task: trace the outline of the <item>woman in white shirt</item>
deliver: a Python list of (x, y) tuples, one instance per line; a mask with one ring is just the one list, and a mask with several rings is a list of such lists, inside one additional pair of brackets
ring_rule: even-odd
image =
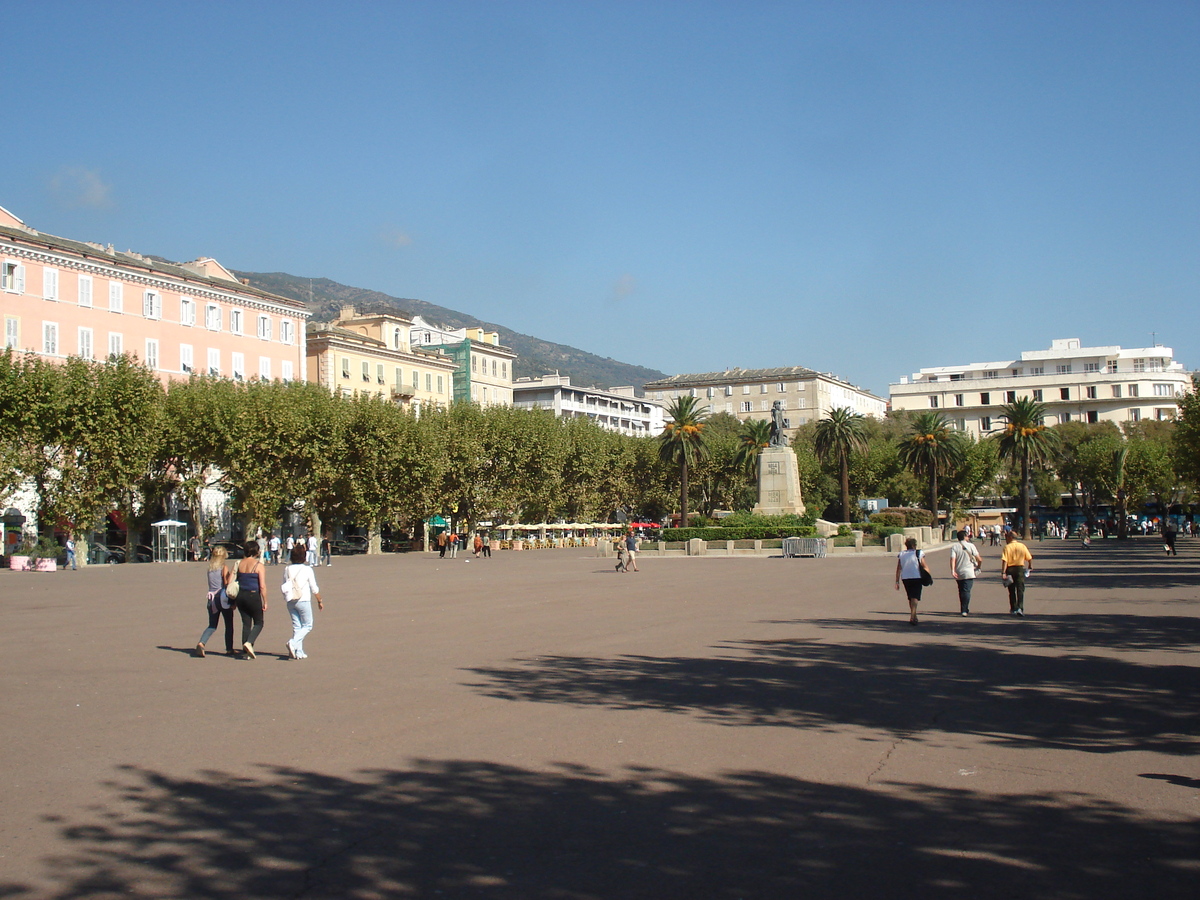
[(900, 589), (901, 583), (903, 583), (910, 609), (910, 625), (918, 625), (917, 606), (921, 598), (922, 586), (922, 571), (928, 573), (932, 577), (924, 556), (917, 548), (917, 539), (911, 537), (906, 539), (906, 549), (898, 555), (895, 579), (896, 590)]
[(308, 657), (303, 647), (303, 640), (313, 628), (313, 614), (311, 602), (315, 597), (319, 609), (323, 610), (323, 601), (311, 566), (306, 564), (307, 552), (305, 544), (297, 543), (293, 548), (290, 557), (292, 563), (285, 568), (282, 590), (293, 624), (293, 636), (287, 643), (289, 657), (293, 659), (303, 659)]

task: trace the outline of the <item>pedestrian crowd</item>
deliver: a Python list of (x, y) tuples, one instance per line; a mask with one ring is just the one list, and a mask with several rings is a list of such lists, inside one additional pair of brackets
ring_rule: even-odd
[[(1010, 615), (1024, 617), (1025, 582), (1033, 570), (1033, 557), (1026, 544), (1019, 540), (1015, 532), (1009, 528), (1003, 530), (1004, 547), (1000, 557), (1000, 576), (1008, 594)], [(920, 625), (917, 612), (923, 588), (932, 585), (933, 577), (925, 556), (917, 546), (917, 538), (906, 538), (906, 548), (898, 555), (895, 573), (895, 588), (898, 592), (903, 586), (909, 608), (909, 623), (914, 626)], [(971, 538), (970, 530), (964, 529), (956, 532), (956, 541), (950, 549), (949, 571), (956, 584), (961, 616), (969, 616), (973, 586), (983, 568), (982, 556)], [(995, 534), (989, 527), (981, 533), (990, 535)]]

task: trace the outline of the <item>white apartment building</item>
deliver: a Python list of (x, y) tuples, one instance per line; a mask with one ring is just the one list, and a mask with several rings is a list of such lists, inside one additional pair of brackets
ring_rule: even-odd
[(886, 401), (829, 373), (822, 373), (800, 366), (755, 369), (734, 368), (719, 372), (677, 375), (644, 385), (646, 396), (668, 405), (675, 398), (686, 395), (698, 398), (711, 414), (726, 412), (743, 421), (755, 419), (769, 420), (774, 401), (780, 401), (790, 425), (787, 434), (789, 440), (796, 428), (826, 416), (831, 409), (847, 407), (863, 415), (882, 418), (888, 409)]
[(513, 366), (518, 353), (499, 343), (499, 334), (476, 327), (453, 329), (432, 325), (418, 315), (413, 317), (410, 332), (411, 346), (442, 352), (454, 359), (457, 366), (454, 379), (454, 400), (475, 402), (483, 406), (513, 406)]
[(1054, 339), (1049, 350), (1025, 351), (1017, 359), (926, 368), (889, 386), (893, 410), (938, 410), (959, 430), (978, 436), (1003, 427), (998, 408), (1027, 397), (1047, 406), (1046, 425), (1053, 425), (1071, 421), (1121, 423), (1131, 421), (1173, 418), (1177, 412), (1177, 396), (1191, 389), (1191, 379), (1181, 364), (1173, 360), (1173, 349), (1159, 345), (1147, 348), (1125, 349), (1118, 346), (1082, 347), (1078, 339)]
[(553, 375), (519, 378), (513, 385), (513, 403), (514, 407), (551, 409), (559, 418), (588, 417), (605, 429), (635, 436), (657, 436), (663, 430), (664, 420), (662, 404), (637, 396), (633, 386), (615, 387), (609, 390), (572, 386), (569, 376)]

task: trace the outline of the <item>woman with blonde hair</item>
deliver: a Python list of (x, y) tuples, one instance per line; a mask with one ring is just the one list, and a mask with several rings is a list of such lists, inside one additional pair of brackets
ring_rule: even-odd
[(225, 642), (227, 655), (233, 655), (233, 622), (234, 602), (227, 596), (226, 587), (232, 576), (232, 572), (224, 566), (228, 551), (223, 547), (219, 546), (213, 549), (206, 572), (207, 578), (207, 608), (209, 616), (209, 625), (202, 634), (195, 648), (195, 655), (201, 658), (205, 657), (205, 645), (214, 633), (223, 616), (225, 623)]

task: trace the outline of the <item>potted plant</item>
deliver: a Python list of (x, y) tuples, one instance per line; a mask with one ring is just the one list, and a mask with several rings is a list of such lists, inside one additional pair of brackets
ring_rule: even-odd
[(10, 568), (15, 571), (35, 571), (52, 572), (57, 570), (57, 558), (63, 553), (63, 549), (53, 538), (39, 537), (36, 541), (24, 540), (16, 549), (10, 561)]

